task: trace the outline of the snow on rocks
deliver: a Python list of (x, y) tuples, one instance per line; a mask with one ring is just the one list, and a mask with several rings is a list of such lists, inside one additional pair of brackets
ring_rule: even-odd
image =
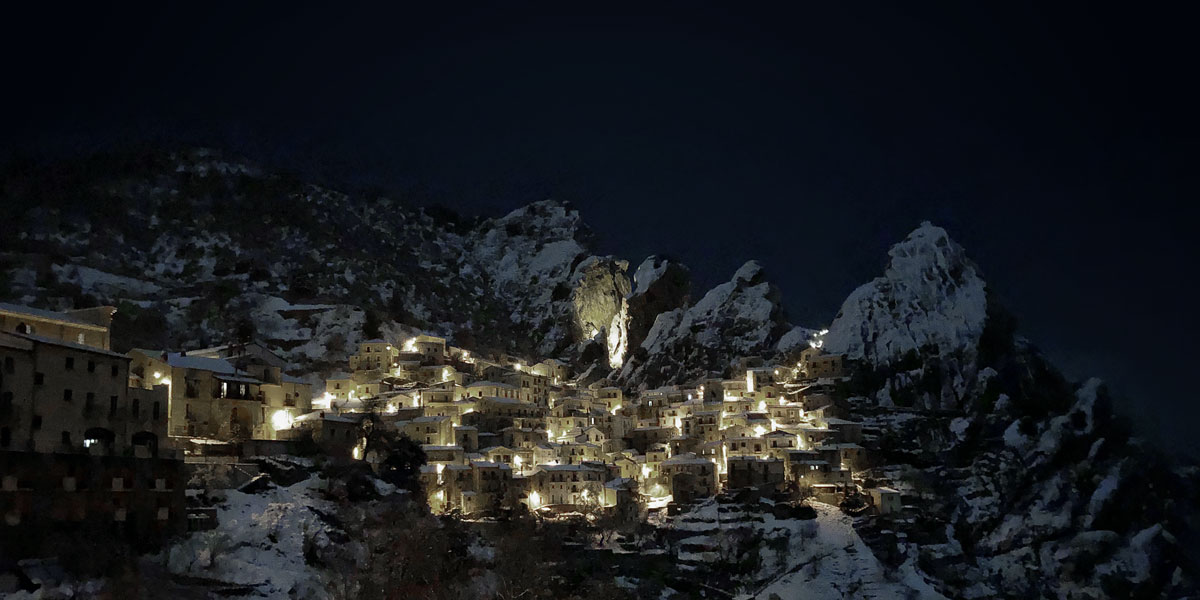
[(888, 252), (890, 259), (884, 275), (856, 289), (845, 301), (824, 338), (824, 347), (828, 352), (841, 353), (879, 365), (895, 361), (910, 350), (918, 350), (933, 343), (944, 353), (965, 350), (973, 353), (984, 327), (987, 301), (984, 281), (961, 247), (951, 239), (943, 229), (926, 222)]
[[(674, 381), (702, 374), (705, 370), (725, 367), (721, 363), (737, 356), (747, 356), (771, 352), (788, 326), (784, 321), (778, 289), (766, 280), (761, 265), (755, 261), (749, 261), (736, 271), (730, 281), (714, 286), (694, 305), (659, 314), (641, 346), (654, 363), (647, 367), (629, 361), (621, 373), (623, 379), (643, 379), (641, 370), (663, 372), (665, 364), (658, 361), (671, 361), (669, 380)], [(655, 386), (670, 381), (655, 381)]]
[(332, 506), (317, 495), (322, 480), (313, 477), (288, 487), (272, 487), (260, 494), (248, 494), (233, 490), (226, 491), (226, 501), (218, 507), (218, 525), (216, 529), (191, 535), (165, 551), (167, 568), (173, 573), (194, 576), (236, 584), (254, 586), (261, 596), (271, 598), (307, 597), (320, 591), (319, 571), (306, 564), (306, 550), (312, 545), (323, 547), (330, 544), (329, 533), (333, 530), (319, 515), (333, 510)]
[(855, 598), (944, 598), (918, 572), (911, 559), (891, 572), (874, 555), (853, 527), (853, 519), (832, 506), (813, 502), (818, 515), (816, 521), (791, 521), (775, 522), (766, 514), (764, 527), (785, 526), (789, 531), (789, 555), (782, 573), (751, 594), (743, 595), (743, 599), (767, 600), (774, 597), (784, 600), (809, 600)]

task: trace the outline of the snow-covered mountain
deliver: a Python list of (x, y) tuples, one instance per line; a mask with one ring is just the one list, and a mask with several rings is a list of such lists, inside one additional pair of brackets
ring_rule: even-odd
[(423, 209), (376, 195), (349, 195), (202, 152), (108, 156), (61, 165), (23, 167), (5, 174), (2, 205), (18, 207), (10, 228), (20, 234), (0, 237), (0, 299), (49, 308), (76, 308), (102, 303), (118, 305), (115, 346), (192, 348), (240, 337), (262, 338), (303, 372), (335, 369), (364, 337), (418, 330), (441, 334), (469, 349), (571, 357), (590, 379), (609, 378), (631, 389), (681, 382), (728, 369), (738, 358), (782, 359), (811, 343), (854, 359), (853, 377), (842, 384), (852, 398), (852, 416), (879, 433), (864, 442), (880, 476), (899, 481), (907, 502), (920, 507), (913, 521), (858, 533), (878, 556), (919, 571), (946, 597), (1177, 597), (1196, 588), (1200, 470), (1165, 459), (1135, 438), (1113, 407), (1115, 401), (1099, 381), (1071, 384), (1017, 332), (1017, 323), (991, 296), (979, 270), (943, 229), (925, 223), (890, 250), (884, 274), (853, 292), (824, 332), (791, 325), (784, 315), (778, 290), (753, 260), (694, 302), (687, 269), (674, 261), (651, 256), (632, 271), (625, 258), (594, 255), (579, 213), (563, 202), (536, 202), (499, 218), (468, 221), (444, 210)]
[(653, 371), (656, 381), (677, 381), (693, 373), (725, 368), (738, 354), (769, 352), (786, 330), (777, 292), (752, 263), (690, 307), (690, 276), (683, 265), (658, 257), (647, 258), (631, 276), (626, 259), (594, 255), (589, 249), (590, 232), (569, 203), (538, 201), (497, 218), (466, 220), (444, 209), (419, 208), (382, 196), (344, 193), (228, 159), (208, 150), (188, 152), (115, 154), (51, 165), (33, 165), (6, 175), (5, 204), (18, 207), (16, 235), (0, 240), (0, 298), (28, 304), (63, 309), (102, 303), (119, 306), (116, 346), (195, 348), (249, 335), (264, 340), (302, 372), (332, 370), (361, 339), (417, 330), (447, 336), (452, 342), (480, 351), (595, 359), (589, 378), (604, 378), (641, 350), (642, 355), (694, 343), (703, 350), (682, 362), (680, 371), (663, 373), (659, 367), (625, 369), (622, 381), (634, 386)]
[(1027, 341), (1016, 334), (1016, 320), (990, 299), (978, 269), (944, 230), (926, 223), (892, 248), (884, 275), (854, 291), (818, 343), (831, 352), (842, 352), (860, 361), (849, 390), (856, 395), (854, 416), (887, 433), (866, 443), (885, 473), (902, 481), (902, 489), (919, 509), (916, 521), (902, 527), (899, 541), (895, 531), (865, 532), (879, 555), (916, 556), (923, 572), (937, 580), (938, 591), (949, 597), (979, 598), (1010, 597), (1031, 598), (1178, 597), (1195, 590), (1199, 521), (1194, 507), (1200, 504), (1200, 469), (1175, 463), (1132, 436), (1127, 422), (1116, 414), (1113, 398), (1098, 379), (1075, 384), (1068, 381)]
[(926, 222), (889, 250), (889, 261), (884, 274), (852, 292), (822, 338), (824, 346), (829, 352), (839, 353), (877, 365), (898, 360), (907, 352), (935, 346), (945, 351), (975, 351), (984, 327), (987, 304), (985, 283), (974, 264), (967, 258), (964, 249), (948, 237), (945, 230)]
[(755, 261), (749, 261), (736, 271), (730, 281), (715, 286), (693, 305), (677, 308), (658, 315), (643, 341), (622, 368), (620, 378), (627, 382), (638, 382), (650, 387), (671, 383), (681, 383), (704, 376), (713, 369), (724, 370), (738, 357), (773, 355), (781, 338), (793, 329), (785, 320), (778, 288), (768, 281), (761, 265)]

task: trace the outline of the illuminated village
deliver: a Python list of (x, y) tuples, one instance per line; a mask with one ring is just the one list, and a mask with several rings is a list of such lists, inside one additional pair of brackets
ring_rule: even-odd
[(855, 487), (852, 473), (864, 461), (861, 424), (839, 418), (845, 411), (836, 398), (836, 382), (844, 376), (842, 356), (823, 354), (817, 344), (801, 352), (797, 364), (746, 367), (737, 378), (696, 381), (694, 386), (658, 388), (633, 397), (603, 382), (584, 386), (573, 383), (569, 364), (552, 358), (530, 363), (516, 357), (480, 358), (437, 337), (421, 335), (393, 344), (385, 340), (364, 341), (350, 361), (350, 373), (327, 379), (325, 396), (314, 404), (315, 411), (296, 417), (288, 430), (274, 429), (277, 438), (310, 434), (334, 452), (348, 452), (353, 458), (371, 460), (360, 446), (343, 442), (338, 431), (374, 413), (381, 413), (381, 421), (422, 444), (428, 461), (420, 478), (433, 511), (473, 514), (519, 502), (534, 510), (557, 511), (641, 501), (651, 507), (711, 496), (724, 489), (753, 488), (801, 491), (833, 501)]
[[(144, 494), (139, 484), (112, 483), (111, 519), (134, 518), (126, 509), (149, 501), (155, 508), (143, 528), (168, 532), (184, 528), (183, 474), (176, 462), (238, 461), (237, 456), (293, 454), (300, 442), (314, 443), (330, 460), (380, 462), (383, 457), (367, 447), (365, 431), (385, 427), (420, 444), (427, 459), (420, 472), (421, 488), (432, 512), (482, 516), (520, 504), (545, 515), (630, 505), (656, 509), (709, 497), (723, 490), (751, 488), (770, 494), (785, 492), (837, 504), (849, 492), (859, 492), (853, 473), (865, 464), (862, 424), (844, 419), (846, 407), (836, 390), (846, 371), (842, 356), (823, 353), (817, 340), (791, 364), (755, 365), (750, 361), (731, 378), (709, 378), (687, 386), (662, 387), (633, 396), (603, 382), (578, 385), (567, 362), (549, 358), (535, 362), (514, 356), (479, 357), (436, 336), (418, 335), (402, 340), (371, 339), (360, 343), (345, 372), (331, 375), (316, 397), (306, 380), (283, 372), (284, 362), (260, 344), (250, 343), (186, 351), (135, 349), (123, 356), (107, 349), (112, 308), (58, 313), (5, 304), (0, 307), (6, 421), (0, 441), (5, 448), (52, 454), (124, 456), (127, 471), (159, 470)], [(45, 496), (90, 520), (97, 514), (60, 496), (81, 484), (68, 474), (61, 486), (31, 473), (38, 466), (5, 472), (5, 520), (12, 526), (62, 517), (19, 498)], [(880, 512), (898, 509), (899, 492), (879, 487), (870, 494)], [(62, 406), (37, 400), (48, 393)], [(32, 399), (26, 407), (14, 398)]]

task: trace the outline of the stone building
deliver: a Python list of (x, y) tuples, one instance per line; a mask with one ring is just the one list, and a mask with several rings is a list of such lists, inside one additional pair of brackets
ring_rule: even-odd
[(43, 536), (57, 529), (103, 524), (139, 543), (153, 543), (186, 527), (183, 492), (186, 476), (167, 437), (168, 387), (162, 384), (145, 389), (128, 387), (130, 358), (109, 350), (111, 307), (61, 313), (0, 304), (0, 554), (20, 555), (19, 541), (27, 535)]

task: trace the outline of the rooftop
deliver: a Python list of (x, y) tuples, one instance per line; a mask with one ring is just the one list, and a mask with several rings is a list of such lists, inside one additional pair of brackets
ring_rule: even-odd
[(104, 355), (116, 358), (129, 359), (126, 355), (114, 352), (97, 347), (80, 344), (33, 334), (25, 334), (6, 332), (11, 335), (29, 340), (38, 343), (62, 347), (80, 351)]
[(97, 324), (82, 320), (66, 313), (41, 309), (9, 303), (0, 303), (0, 312), (26, 316), (38, 319), (49, 320), (66, 323), (98, 330), (107, 330), (107, 328)]

